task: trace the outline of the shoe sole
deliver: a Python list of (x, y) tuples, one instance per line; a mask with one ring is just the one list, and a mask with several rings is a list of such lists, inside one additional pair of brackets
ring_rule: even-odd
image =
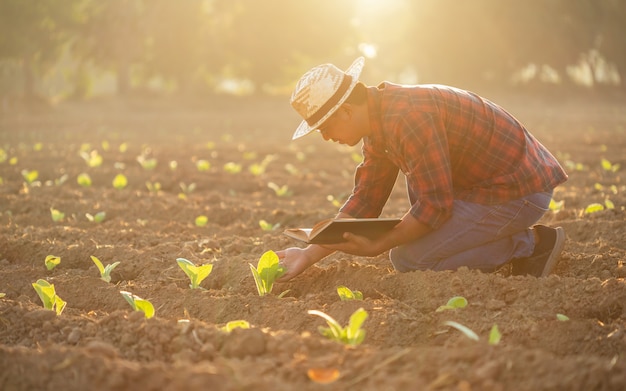
[(545, 277), (549, 275), (552, 271), (556, 265), (559, 258), (563, 250), (565, 241), (565, 235), (564, 231), (562, 227), (555, 228), (556, 233), (556, 237), (555, 244), (546, 262), (543, 270), (540, 277)]

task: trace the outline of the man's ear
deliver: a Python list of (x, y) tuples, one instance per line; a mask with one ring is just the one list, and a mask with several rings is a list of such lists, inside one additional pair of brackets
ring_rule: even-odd
[(343, 103), (338, 109), (339, 112), (340, 110), (343, 114), (341, 115), (347, 115), (347, 117), (348, 119), (352, 117), (353, 112), (354, 108), (351, 103)]

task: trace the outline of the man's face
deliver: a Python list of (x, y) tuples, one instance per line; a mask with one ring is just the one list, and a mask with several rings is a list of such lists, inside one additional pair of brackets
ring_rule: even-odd
[(325, 141), (331, 140), (338, 143), (353, 146), (359, 143), (363, 136), (353, 114), (352, 107), (345, 105), (343, 105), (336, 110), (318, 129)]

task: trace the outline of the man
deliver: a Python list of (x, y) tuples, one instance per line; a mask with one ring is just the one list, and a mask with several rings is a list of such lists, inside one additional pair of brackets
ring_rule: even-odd
[(304, 119), (292, 137), (296, 139), (317, 130), (324, 139), (353, 146), (362, 141), (363, 160), (356, 170), (353, 192), (336, 217), (366, 218), (379, 216), (392, 190), (399, 170), (405, 175), (411, 207), (396, 227), (379, 239), (373, 240), (347, 233), (344, 243), (333, 245), (310, 245), (305, 248), (290, 248), (276, 252), (287, 271), (279, 281), (288, 281), (310, 266), (336, 251), (359, 256), (375, 256), (391, 249), (390, 259), (396, 271), (427, 270), (454, 270), (462, 266), (491, 273), (511, 261), (513, 275), (546, 276), (552, 271), (563, 248), (565, 237), (563, 229), (534, 225), (548, 209), (554, 188), (567, 180), (567, 175), (549, 151), (534, 138), (520, 122), (498, 105), (471, 92), (443, 85), (425, 85), (405, 86), (385, 82), (374, 88), (358, 81), (365, 59), (359, 58), (345, 72), (331, 64), (323, 64), (308, 71), (298, 82), (291, 98), (291, 105)]

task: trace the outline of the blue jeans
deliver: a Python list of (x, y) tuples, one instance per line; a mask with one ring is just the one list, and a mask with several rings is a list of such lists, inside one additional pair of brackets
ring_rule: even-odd
[(462, 266), (487, 272), (493, 272), (512, 259), (531, 256), (535, 245), (534, 235), (530, 227), (540, 219), (549, 208), (552, 192), (541, 192), (502, 204), (494, 205), (485, 205), (455, 200), (453, 206), (452, 216), (439, 228), (413, 242), (395, 248), (390, 251), (390, 259), (395, 269), (400, 272), (415, 270), (455, 270)]

